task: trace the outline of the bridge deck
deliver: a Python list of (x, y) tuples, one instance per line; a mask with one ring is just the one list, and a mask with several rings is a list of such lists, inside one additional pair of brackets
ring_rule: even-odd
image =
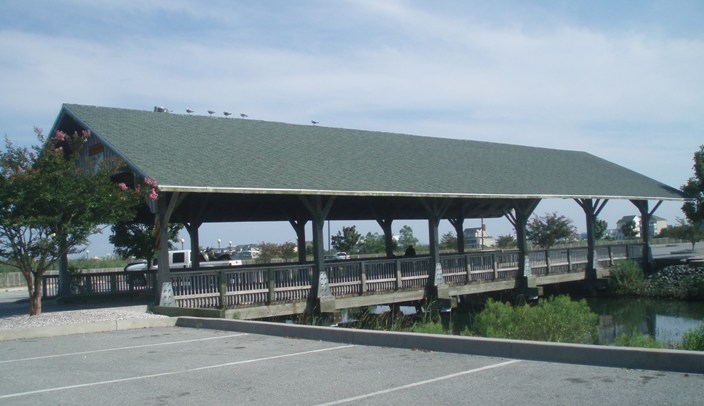
[[(245, 319), (251, 319), (304, 313), (310, 293), (313, 274), (313, 263), (290, 263), (283, 264), (172, 272), (171, 279), (174, 300), (177, 308), (200, 309), (198, 314), (208, 314)], [(326, 264), (325, 269), (331, 297), (327, 299), (327, 306), (335, 310), (384, 304), (413, 302), (424, 299), (432, 258), (421, 256), (410, 258), (373, 259), (339, 261)], [(513, 289), (518, 271), (518, 251), (502, 252), (481, 252), (441, 256), (443, 280), (447, 287), (444, 298)], [(587, 247), (529, 251), (530, 270), (538, 286), (584, 280), (587, 267)], [(76, 275), (72, 281), (72, 293), (77, 296), (120, 294), (154, 293), (154, 273), (114, 272)], [(641, 258), (642, 245), (606, 245), (597, 247), (598, 269), (607, 269), (617, 260)], [(58, 276), (45, 276), (45, 298), (58, 293)]]

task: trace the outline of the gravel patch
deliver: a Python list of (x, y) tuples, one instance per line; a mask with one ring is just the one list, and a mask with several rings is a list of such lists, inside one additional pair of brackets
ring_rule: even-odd
[(43, 313), (37, 316), (21, 315), (0, 318), (0, 330), (5, 330), (29, 328), (53, 326), (59, 326), (121, 320), (133, 319), (164, 318), (168, 316), (159, 315), (142, 311), (119, 309), (88, 309), (84, 310), (60, 311)]

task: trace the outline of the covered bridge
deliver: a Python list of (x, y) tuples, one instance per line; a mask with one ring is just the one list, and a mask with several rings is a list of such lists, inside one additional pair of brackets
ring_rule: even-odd
[[(82, 152), (81, 165), (87, 166), (116, 157), (125, 167), (124, 178), (136, 184), (147, 177), (158, 181), (159, 199), (149, 208), (157, 217), (164, 236), (168, 222), (184, 223), (190, 235), (192, 252), (199, 248), (198, 229), (204, 222), (289, 221), (297, 232), (300, 260), (305, 261), (305, 224), (312, 221), (316, 279), (313, 283), (313, 297), (322, 300), (326, 295), (323, 256), (323, 225), (326, 220), (376, 220), (390, 243), (392, 221), (399, 219), (428, 219), (431, 257), (436, 266), (428, 287), (429, 295), (437, 295), (442, 283), (438, 244), (438, 223), (445, 218), (457, 229), (459, 251), (463, 251), (462, 232), (464, 219), (506, 216), (515, 227), (520, 250), (518, 287), (530, 287), (530, 265), (526, 254), (525, 226), (540, 199), (574, 199), (584, 209), (590, 244), (590, 264), (594, 261), (593, 226), (600, 211), (609, 199), (628, 199), (637, 206), (645, 223), (663, 200), (682, 200), (683, 196), (678, 190), (589, 153), (464, 140), (230, 118), (187, 115), (165, 112), (64, 104), (52, 131), (72, 132), (87, 129), (93, 134)], [(168, 281), (167, 243), (162, 238), (159, 256), (159, 286)], [(646, 226), (642, 233), (647, 246), (649, 236)]]

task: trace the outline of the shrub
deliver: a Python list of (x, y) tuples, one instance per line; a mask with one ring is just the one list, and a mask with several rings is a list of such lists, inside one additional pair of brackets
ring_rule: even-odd
[(663, 346), (659, 343), (652, 337), (646, 334), (640, 334), (634, 330), (629, 334), (623, 334), (616, 338), (615, 344), (618, 346), (628, 347), (649, 348), (662, 348)]
[(475, 334), (486, 337), (532, 340), (558, 342), (583, 343), (593, 343), (595, 339), (598, 317), (589, 307), (585, 300), (573, 301), (567, 296), (563, 295), (541, 300), (534, 306), (525, 305), (513, 307), (506, 303), (496, 302), (490, 299), (487, 303), (486, 308), (477, 317), (472, 327)]
[(635, 294), (639, 293), (643, 285), (644, 275), (642, 268), (636, 261), (630, 260), (624, 260), (613, 265), (610, 270), (609, 285), (610, 290), (614, 293), (621, 294)]
[(667, 267), (648, 277), (644, 282), (640, 293), (644, 296), (676, 299), (693, 300), (700, 300), (704, 299), (704, 268), (690, 265), (676, 265)]
[(704, 351), (704, 323), (699, 328), (695, 329), (691, 329), (684, 333), (682, 341), (681, 348), (685, 350), (700, 351)]

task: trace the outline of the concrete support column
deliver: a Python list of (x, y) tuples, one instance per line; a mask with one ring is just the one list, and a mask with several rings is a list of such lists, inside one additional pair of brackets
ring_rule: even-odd
[(595, 282), (597, 278), (598, 258), (596, 250), (596, 243), (595, 228), (598, 216), (608, 201), (607, 199), (602, 201), (599, 199), (575, 199), (585, 213), (586, 219), (588, 250), (588, 260), (585, 278), (589, 283)]

